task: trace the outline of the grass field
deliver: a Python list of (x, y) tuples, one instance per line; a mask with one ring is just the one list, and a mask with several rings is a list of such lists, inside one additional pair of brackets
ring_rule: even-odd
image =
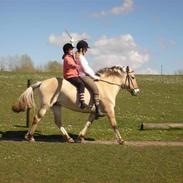
[[(138, 147), (111, 145), (83, 144), (69, 144), (61, 143), (62, 139), (58, 130), (53, 121), (52, 111), (49, 111), (38, 126), (35, 138), (38, 141), (34, 144), (23, 141), (23, 137), (27, 129), (25, 126), (25, 113), (17, 114), (11, 113), (11, 104), (16, 100), (26, 87), (27, 79), (32, 78), (33, 81), (40, 80), (59, 75), (54, 73), (29, 74), (21, 73), (0, 73), (0, 136), (1, 140), (0, 145), (0, 182), (7, 183), (51, 182), (76, 183), (82, 182), (91, 183), (95, 182), (98, 183), (114, 183), (118, 182), (131, 183), (139, 183), (143, 182), (150, 183), (175, 183), (181, 183), (183, 179), (183, 156), (182, 147)], [(125, 140), (138, 140), (179, 141), (183, 142), (183, 130), (139, 130), (141, 122), (183, 122), (183, 76), (137, 76), (137, 80), (142, 94), (138, 97), (133, 97), (126, 91), (121, 91), (117, 98), (116, 113), (119, 128), (122, 135)], [(86, 138), (94, 140), (114, 140), (115, 136), (106, 117), (96, 121), (89, 130)], [(64, 125), (70, 134), (75, 137), (84, 125), (87, 115), (77, 113), (64, 109), (63, 113)]]

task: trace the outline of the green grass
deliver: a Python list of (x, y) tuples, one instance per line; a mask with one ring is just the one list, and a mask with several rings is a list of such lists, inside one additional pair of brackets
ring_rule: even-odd
[(31, 183), (36, 182), (51, 183), (55, 182), (64, 183), (70, 182), (75, 183), (119, 183), (123, 182), (128, 183), (134, 182), (159, 183), (181, 183), (183, 177), (182, 172), (182, 159), (183, 153), (181, 148), (169, 147), (131, 147), (112, 145), (100, 145), (88, 144), (84, 145), (78, 144), (40, 143), (40, 142), (33, 144), (26, 142), (16, 142), (18, 143), (10, 142), (0, 142), (1, 156), (0, 176), (3, 183), (18, 183), (22, 182)]
[[(120, 92), (117, 98), (116, 111), (116, 117), (120, 131), (125, 140), (146, 140), (183, 141), (182, 130), (145, 130), (143, 131), (139, 130), (142, 122), (162, 122), (183, 122), (183, 76), (137, 76), (138, 83), (142, 93), (137, 97), (133, 97), (125, 90)], [(0, 88), (1, 86), (0, 94), (1, 98), (0, 101), (1, 105), (0, 112), (1, 116), (0, 121), (1, 119), (0, 127), (1, 131), (18, 131), (26, 129), (21, 127), (25, 126), (25, 113), (16, 114), (11, 112), (11, 105), (20, 95), (25, 90), (27, 83), (27, 79), (32, 78), (33, 82), (37, 80), (42, 80), (54, 76), (59, 76), (59, 74), (50, 73), (52, 74), (44, 73), (39, 74), (9, 73), (0, 73)], [(104, 118), (96, 121), (89, 130), (87, 136), (89, 138), (93, 138), (99, 140), (115, 140), (114, 133), (107, 118)], [(63, 112), (64, 125), (69, 132), (77, 135), (84, 125), (87, 118), (88, 114), (83, 114), (64, 109)], [(51, 110), (49, 110), (36, 129), (45, 135), (56, 134), (60, 134), (53, 121), (53, 116)]]
[[(0, 72), (0, 137), (2, 141), (0, 143), (0, 182), (7, 183), (30, 183), (34, 182), (39, 183), (45, 182), (78, 183), (84, 182), (93, 183), (115, 183), (119, 182), (128, 183), (134, 182), (159, 183), (181, 183), (183, 179), (182, 171), (183, 167), (182, 152), (182, 147), (136, 147), (112, 145), (78, 144), (71, 144), (59, 143), (62, 139), (58, 130), (53, 121), (52, 111), (49, 111), (38, 126), (35, 138), (38, 140), (34, 144), (22, 141), (24, 135), (27, 130), (25, 127), (25, 113), (16, 114), (11, 112), (11, 105), (25, 89), (27, 84), (27, 79), (32, 78), (33, 81), (45, 79), (54, 76), (59, 76), (59, 74), (51, 73), (38, 73), (34, 74), (18, 73), (4, 73)], [(183, 122), (183, 76), (143, 76), (139, 75), (137, 79), (141, 93), (139, 97), (133, 97), (126, 91), (121, 91), (117, 98), (116, 111), (116, 116), (120, 132), (125, 140), (152, 140), (175, 141), (183, 141), (183, 130), (139, 130), (142, 122), (162, 122)], [(100, 140), (115, 140), (114, 133), (111, 128), (107, 118), (97, 120), (89, 130), (86, 137), (91, 139)], [(63, 113), (64, 124), (66, 128), (73, 136), (77, 135), (84, 125), (87, 118), (87, 114), (81, 114), (65, 109), (64, 108)]]

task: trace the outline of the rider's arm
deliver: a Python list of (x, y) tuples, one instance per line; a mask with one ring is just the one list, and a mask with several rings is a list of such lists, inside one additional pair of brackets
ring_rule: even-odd
[(93, 70), (88, 64), (87, 60), (86, 59), (83, 55), (81, 55), (79, 56), (81, 65), (85, 73), (92, 77), (92, 78), (97, 80), (101, 78), (97, 76), (96, 76), (94, 71)]
[(64, 61), (65, 60), (66, 63), (67, 61), (67, 65), (71, 67), (72, 68), (78, 68), (78, 65), (77, 65), (72, 57), (65, 57)]

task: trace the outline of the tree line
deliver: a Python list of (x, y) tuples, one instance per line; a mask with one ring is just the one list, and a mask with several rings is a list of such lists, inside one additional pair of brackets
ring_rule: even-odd
[[(42, 66), (35, 67), (33, 62), (30, 56), (26, 54), (25, 54), (18, 56), (19, 55), (14, 56), (2, 57), (0, 57), (0, 71), (4, 71), (21, 72), (61, 72), (62, 74), (63, 70), (63, 65), (59, 62), (55, 60), (51, 60), (47, 62), (48, 63)], [(183, 75), (183, 69), (180, 69), (176, 71), (173, 73), (176, 75)]]
[(55, 60), (51, 60), (47, 62), (48, 63), (42, 66), (37, 66), (36, 68), (30, 56), (26, 54), (22, 54), (24, 55), (9, 56), (5, 57), (0, 57), (0, 71), (4, 71), (19, 72), (62, 72), (63, 68), (62, 64), (59, 62)]

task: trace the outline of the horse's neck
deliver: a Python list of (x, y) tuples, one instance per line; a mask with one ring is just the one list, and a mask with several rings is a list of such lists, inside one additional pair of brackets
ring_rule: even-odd
[(105, 78), (107, 77), (102, 77), (100, 78), (104, 81), (101, 81), (102, 88), (101, 88), (107, 96), (104, 97), (106, 98), (110, 98), (110, 100), (113, 100), (115, 104), (116, 97), (118, 94), (120, 90), (120, 80), (116, 78), (109, 77)]

